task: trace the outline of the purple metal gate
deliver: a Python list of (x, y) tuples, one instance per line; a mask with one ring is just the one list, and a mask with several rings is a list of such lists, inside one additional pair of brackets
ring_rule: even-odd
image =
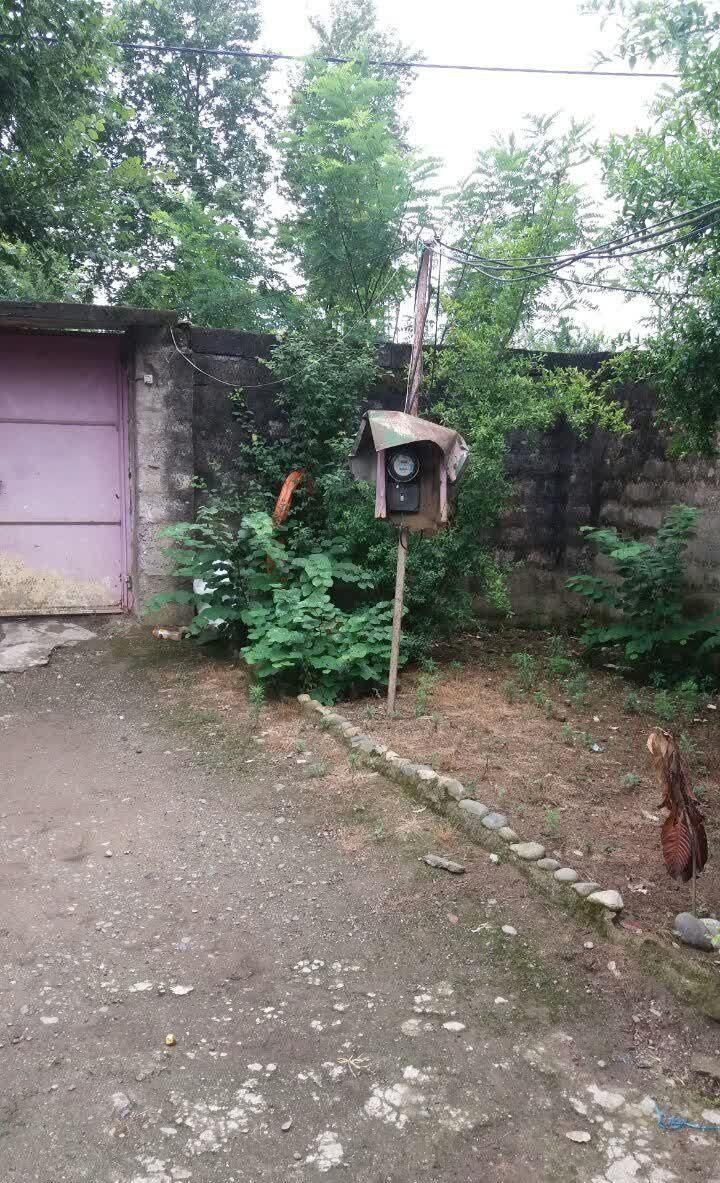
[(117, 612), (129, 607), (128, 570), (129, 525), (126, 394), (118, 337), (106, 335), (2, 332), (0, 336), (0, 616), (33, 614)]

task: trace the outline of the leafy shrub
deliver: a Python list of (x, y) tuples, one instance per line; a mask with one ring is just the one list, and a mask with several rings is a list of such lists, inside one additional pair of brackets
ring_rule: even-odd
[(568, 580), (568, 588), (617, 616), (619, 620), (608, 625), (589, 625), (584, 632), (584, 641), (589, 648), (611, 644), (621, 644), (628, 660), (656, 666), (677, 664), (681, 656), (687, 661), (686, 647), (694, 646), (694, 656), (699, 657), (720, 646), (720, 621), (717, 617), (691, 619), (686, 615), (683, 604), (684, 552), (699, 516), (699, 510), (676, 504), (667, 514), (657, 532), (653, 544), (622, 539), (614, 528), (583, 527), (583, 534), (614, 564), (617, 574), (616, 581), (590, 575), (577, 575)]
[(368, 589), (373, 585), (368, 573), (345, 559), (338, 544), (324, 553), (299, 553), (280, 537), (268, 515), (259, 511), (242, 517), (239, 526), (233, 525), (228, 499), (216, 498), (198, 512), (198, 522), (170, 526), (164, 533), (174, 539), (175, 574), (201, 581), (198, 591), (179, 591), (155, 597), (148, 607), (150, 611), (172, 601), (194, 605), (197, 611), (189, 630), (199, 641), (217, 633), (230, 639), (260, 682), (269, 682), (288, 690), (302, 687), (328, 702), (361, 686), (384, 684), (389, 661), (392, 604), (385, 602), (361, 605), (348, 612), (335, 602), (336, 585)]

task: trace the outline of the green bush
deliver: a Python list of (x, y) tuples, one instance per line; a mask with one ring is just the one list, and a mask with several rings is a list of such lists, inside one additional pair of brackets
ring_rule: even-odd
[(614, 581), (591, 575), (578, 575), (568, 580), (567, 587), (619, 618), (615, 622), (605, 625), (589, 624), (583, 639), (589, 648), (612, 644), (622, 646), (626, 657), (632, 662), (656, 668), (687, 665), (689, 658), (698, 659), (720, 645), (720, 618), (688, 618), (683, 601), (685, 567), (684, 552), (698, 519), (699, 510), (678, 504), (667, 513), (652, 543), (625, 540), (612, 528), (582, 528), (586, 538), (615, 565), (616, 577)]
[(302, 553), (302, 533), (294, 541), (283, 540), (268, 515), (260, 511), (241, 517), (239, 526), (232, 524), (236, 502), (217, 496), (198, 511), (198, 521), (170, 526), (164, 533), (177, 543), (172, 552), (176, 575), (202, 581), (201, 591), (182, 590), (158, 596), (147, 605), (150, 612), (169, 602), (192, 604), (197, 611), (188, 629), (199, 642), (216, 635), (229, 639), (259, 680), (286, 690), (304, 689), (328, 702), (361, 686), (385, 684), (389, 661), (392, 603), (360, 604), (348, 612), (336, 603), (337, 592), (351, 585), (361, 593), (373, 587), (373, 580), (364, 570), (346, 559), (338, 542), (325, 551)]

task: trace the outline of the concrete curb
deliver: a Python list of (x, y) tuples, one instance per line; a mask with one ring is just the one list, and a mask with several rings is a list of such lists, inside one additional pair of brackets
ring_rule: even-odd
[(527, 871), (533, 870), (532, 879), (544, 888), (559, 886), (567, 893), (566, 902), (570, 902), (570, 891), (574, 892), (576, 902), (591, 904), (610, 917), (620, 912), (624, 906), (621, 894), (613, 889), (604, 889), (588, 878), (585, 882), (574, 868), (560, 867), (556, 860), (546, 858), (545, 847), (539, 842), (523, 841), (510, 825), (506, 815), (475, 799), (457, 779), (440, 774), (430, 767), (413, 763), (365, 734), (334, 710), (325, 706), (305, 693), (297, 696), (301, 709), (337, 735), (363, 762), (403, 787), (416, 793), (435, 809), (453, 818), (474, 841), (496, 851), (499, 839), (515, 861)]

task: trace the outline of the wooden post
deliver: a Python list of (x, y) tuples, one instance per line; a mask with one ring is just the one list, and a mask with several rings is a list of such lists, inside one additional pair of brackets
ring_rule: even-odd
[(393, 618), (387, 706), (388, 714), (393, 716), (395, 705), (403, 607), (406, 559), (409, 533), (406, 527), (401, 527), (399, 537), (397, 559)]
[[(427, 243), (423, 250), (419, 265), (415, 293), (415, 321), (405, 405), (405, 413), (417, 416), (419, 402), (419, 395), (423, 369), (423, 339), (430, 301), (430, 283), (432, 256), (432, 248)], [(403, 609), (405, 572), (409, 532), (403, 525), (400, 530), (398, 545), (390, 662), (388, 685), (387, 709), (390, 716), (394, 713), (395, 706)]]

